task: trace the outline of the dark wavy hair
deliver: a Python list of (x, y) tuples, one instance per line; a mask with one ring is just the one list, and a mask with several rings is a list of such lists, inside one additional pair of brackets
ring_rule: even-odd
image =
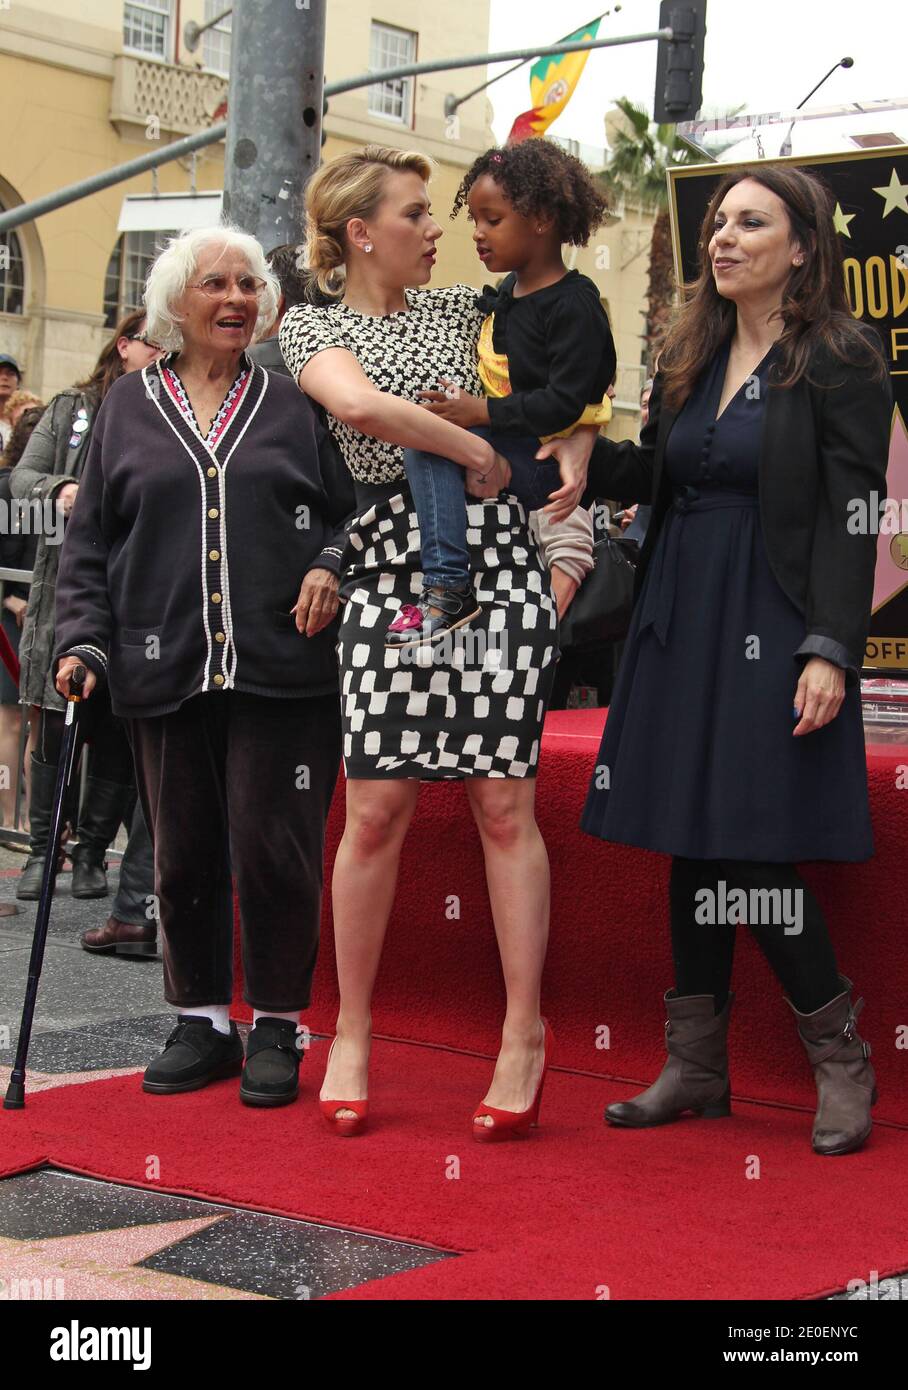
[(76, 384), (76, 389), (80, 390), (96, 399), (98, 403), (102, 402), (111, 386), (126, 371), (117, 348), (118, 338), (135, 335), (146, 318), (146, 310), (142, 308), (127, 313), (116, 326), (111, 337), (103, 347), (92, 374), (88, 378)]
[(775, 385), (788, 388), (806, 374), (815, 351), (821, 347), (840, 362), (870, 368), (884, 381), (888, 370), (878, 335), (855, 321), (846, 296), (841, 244), (833, 222), (834, 200), (828, 186), (819, 178), (793, 166), (745, 169), (728, 174), (719, 184), (703, 218), (698, 246), (698, 278), (681, 286), (685, 302), (669, 330), (657, 366), (663, 378), (663, 398), (667, 407), (677, 411), (688, 397), (703, 366), (735, 331), (736, 304), (718, 293), (708, 250), (718, 209), (729, 190), (745, 179), (752, 179), (780, 198), (789, 216), (791, 240), (800, 242), (805, 258), (801, 266), (792, 266), (777, 313), (783, 322), (778, 363), (770, 378)]
[(325, 295), (319, 290), (314, 272), (300, 268), (299, 259), (301, 249), (299, 245), (291, 243), (276, 247), (266, 254), (266, 260), (279, 281), (286, 309), (309, 303), (324, 307), (335, 304), (337, 298)]
[(562, 243), (585, 247), (591, 235), (605, 220), (609, 206), (605, 192), (582, 162), (559, 146), (543, 138), (530, 138), (520, 142), (489, 150), (477, 158), (466, 174), (456, 194), (451, 216), (455, 218), (466, 203), (470, 191), (477, 179), (486, 173), (495, 181), (518, 213), (527, 217), (539, 215), (554, 216)]

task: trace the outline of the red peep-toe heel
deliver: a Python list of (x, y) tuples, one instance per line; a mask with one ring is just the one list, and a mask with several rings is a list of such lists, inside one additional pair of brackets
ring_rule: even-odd
[[(319, 1107), (326, 1122), (334, 1132), (343, 1137), (352, 1137), (363, 1132), (366, 1125), (369, 1104), (368, 1099), (348, 1100), (319, 1100)], [(335, 1113), (339, 1110), (353, 1110), (356, 1118), (340, 1117)], [(336, 1036), (329, 1049), (328, 1064), (336, 1041)]]
[[(554, 1049), (554, 1035), (547, 1019), (542, 1018), (545, 1031), (543, 1068), (534, 1098), (530, 1106), (524, 1112), (513, 1112), (482, 1104), (475, 1111), (472, 1121), (473, 1138), (480, 1142), (496, 1142), (527, 1135), (532, 1126), (537, 1126), (544, 1084)], [(492, 1126), (476, 1124), (477, 1119), (487, 1115), (493, 1118)]]

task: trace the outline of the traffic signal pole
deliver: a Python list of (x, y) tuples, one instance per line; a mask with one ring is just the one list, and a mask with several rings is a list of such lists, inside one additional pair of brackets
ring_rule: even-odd
[(231, 66), (225, 158), (224, 220), (257, 237), (266, 249), (299, 239), (304, 221), (304, 189), (320, 158), (324, 78), (326, 0), (284, 0), (266, 5), (259, 0), (234, 0)]

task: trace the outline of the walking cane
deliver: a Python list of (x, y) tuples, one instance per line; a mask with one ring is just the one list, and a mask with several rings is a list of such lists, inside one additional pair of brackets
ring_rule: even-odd
[(39, 980), (44, 958), (47, 933), (58, 868), (58, 849), (64, 813), (64, 804), (72, 776), (77, 734), (76, 711), (81, 702), (86, 673), (85, 667), (79, 665), (71, 674), (64, 730), (58, 767), (52, 818), (36, 919), (15, 1062), (3, 1105), (3, 1109), (19, 1109), (25, 1106), (25, 1071)]

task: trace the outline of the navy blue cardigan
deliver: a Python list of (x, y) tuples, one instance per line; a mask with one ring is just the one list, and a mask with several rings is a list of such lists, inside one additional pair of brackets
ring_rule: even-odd
[(147, 717), (170, 712), (196, 693), (231, 689), (284, 698), (330, 693), (338, 687), (335, 622), (312, 638), (297, 633), (291, 613), (305, 572), (317, 566), (339, 573), (344, 542), (343, 520), (354, 510), (353, 481), (334, 450), (319, 452), (312, 407), (293, 382), (250, 362), (250, 373), (226, 429), (212, 450), (189, 425), (164, 385), (158, 365), (123, 376), (111, 388), (97, 416), (90, 450), (64, 540), (57, 586), (57, 658), (74, 652), (99, 676), (108, 678), (114, 713), (123, 717)]

